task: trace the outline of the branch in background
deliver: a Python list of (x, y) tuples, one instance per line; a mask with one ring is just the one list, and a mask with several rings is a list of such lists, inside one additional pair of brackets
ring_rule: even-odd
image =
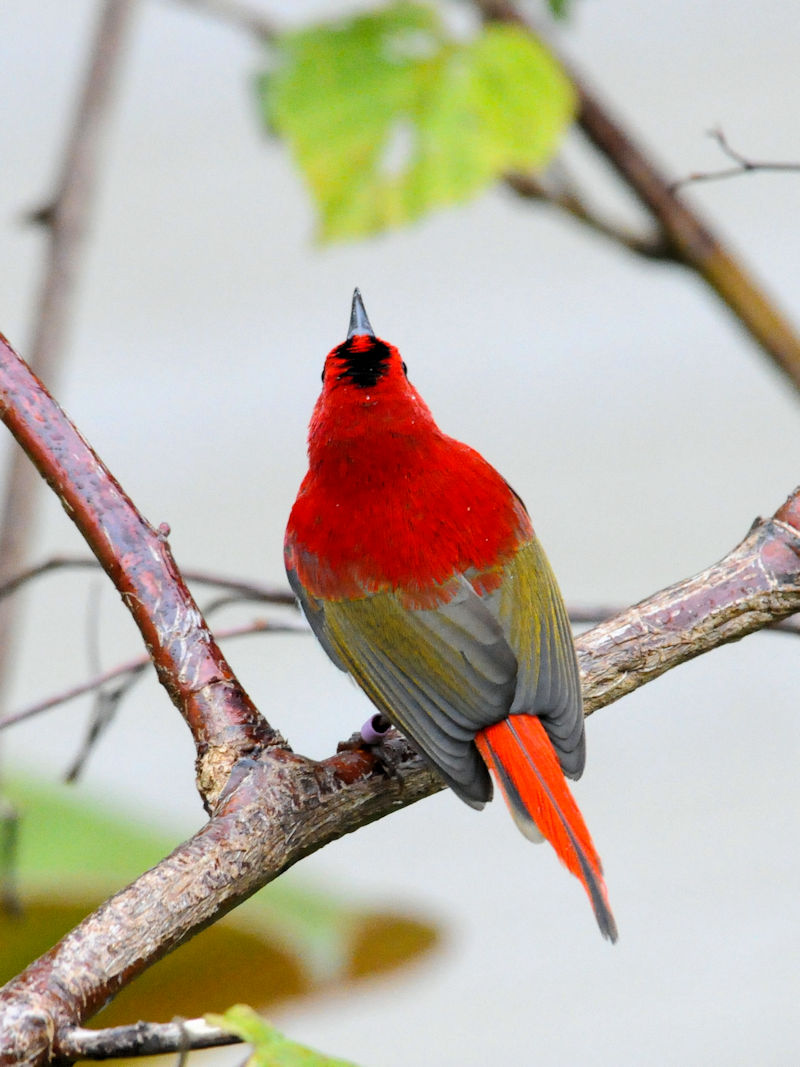
[(242, 1039), (199, 1018), (168, 1023), (141, 1023), (97, 1030), (77, 1027), (67, 1032), (61, 1040), (60, 1047), (61, 1055), (69, 1059), (88, 1059), (99, 1060), (123, 1057), (132, 1057), (182, 1053), (195, 1050), (239, 1044)]
[[(648, 153), (639, 146), (570, 64), (557, 56), (574, 85), (579, 99), (578, 124), (587, 138), (611, 164), (626, 184), (655, 218), (677, 259), (697, 272), (716, 292), (751, 335), (789, 378), (796, 388), (800, 389), (800, 338), (772, 301), (738, 261), (732, 256), (705, 221), (674, 191), (672, 182), (663, 175)], [(514, 23), (523, 27), (539, 39), (535, 29), (511, 0), (474, 0), (485, 19)]]
[(286, 743), (269, 727), (234, 676), (177, 569), (166, 541), (168, 530), (163, 524), (157, 532), (146, 522), (101, 461), (31, 371), (0, 334), (0, 415), (41, 475), (47, 480), (121, 595), (141, 633), (163, 685), (191, 728), (197, 751), (197, 785), (208, 807), (212, 805), (227, 781), (233, 764), (242, 756), (270, 745)]
[(505, 184), (521, 198), (540, 201), (559, 208), (596, 232), (622, 245), (630, 251), (649, 259), (679, 262), (672, 245), (658, 229), (651, 235), (638, 234), (615, 225), (602, 218), (592, 210), (573, 185), (565, 180), (554, 186), (537, 176), (515, 172), (505, 175)]
[[(182, 574), (186, 582), (215, 586), (232, 594), (231, 602), (235, 597), (243, 601), (251, 601), (273, 605), (281, 605), (297, 608), (297, 601), (293, 593), (287, 588), (264, 585), (258, 582), (221, 575), (203, 570), (183, 569)], [(100, 566), (96, 559), (81, 556), (77, 557), (59, 555), (52, 557), (13, 576), (0, 586), (0, 599), (13, 594), (27, 583), (51, 572), (67, 569), (89, 569), (97, 572)]]
[(192, 7), (234, 25), (264, 41), (268, 41), (276, 37), (277, 31), (274, 23), (249, 3), (238, 0), (180, 0), (184, 5)]
[(19, 812), (5, 797), (0, 797), (0, 912), (12, 916), (21, 915), (22, 909), (17, 886), (17, 857), (19, 838)]
[[(100, 154), (107, 127), (114, 86), (120, 66), (135, 0), (105, 0), (90, 54), (89, 65), (52, 202), (31, 217), (46, 227), (49, 247), (35, 315), (33, 335), (30, 347), (31, 363), (36, 372), (52, 382), (66, 347), (70, 315), (85, 246)], [(0, 583), (22, 570), (34, 531), (39, 485), (34, 473), (23, 452), (14, 448), (10, 455), (4, 499), (0, 505)], [(17, 604), (0, 604), (0, 699), (8, 680), (8, 671), (12, 661)]]
[(718, 128), (708, 131), (708, 134), (716, 140), (723, 153), (733, 161), (735, 166), (714, 171), (700, 172), (694, 172), (672, 184), (671, 189), (674, 191), (689, 184), (723, 179), (740, 176), (747, 173), (768, 172), (789, 172), (800, 173), (800, 163), (794, 162), (756, 161), (746, 157), (731, 147), (722, 129)]
[[(108, 695), (119, 699), (127, 689), (129, 683), (139, 677), (152, 662), (149, 656), (142, 656), (111, 668), (69, 688), (19, 710), (0, 719), (0, 731), (14, 725), (65, 704), (83, 695), (105, 687), (110, 682), (122, 680), (122, 684)], [(292, 633), (307, 634), (311, 632), (306, 625), (276, 623), (258, 620), (245, 625), (216, 632), (216, 636), (219, 641), (262, 633)]]

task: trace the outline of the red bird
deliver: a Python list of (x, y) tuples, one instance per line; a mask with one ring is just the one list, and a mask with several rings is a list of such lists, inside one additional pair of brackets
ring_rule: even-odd
[(585, 745), (581, 688), (571, 629), (557, 584), (521, 499), (479, 453), (443, 433), (409, 379), (398, 349), (375, 336), (356, 288), (347, 339), (327, 354), (322, 390), (311, 419), (308, 442), (309, 467), (290, 515), (284, 542), (288, 578), (317, 637), (334, 664), (351, 674), (383, 716), (397, 726), (465, 803), (480, 809), (492, 796), (491, 770), (521, 831), (532, 840), (549, 839), (563, 863), (584, 885), (603, 935), (613, 941), (617, 935), (596, 850), (563, 775), (578, 779), (584, 767)]

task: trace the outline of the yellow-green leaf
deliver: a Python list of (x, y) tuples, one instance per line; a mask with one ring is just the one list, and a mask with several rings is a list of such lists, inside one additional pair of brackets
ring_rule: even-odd
[(211, 1025), (220, 1027), (238, 1036), (253, 1046), (253, 1052), (248, 1061), (249, 1067), (355, 1067), (351, 1062), (326, 1056), (290, 1040), (263, 1019), (250, 1007), (244, 1004), (237, 1004), (221, 1015), (206, 1015), (206, 1021)]
[(413, 220), (436, 207), (466, 201), (509, 169), (538, 169), (549, 163), (575, 111), (576, 101), (571, 83), (547, 50), (519, 27), (492, 24), (468, 43), (449, 40), (431, 8), (402, 2), (344, 22), (287, 35), (278, 42), (276, 68), (259, 81), (263, 112), (268, 128), (286, 138), (318, 205), (322, 238), (360, 237)]

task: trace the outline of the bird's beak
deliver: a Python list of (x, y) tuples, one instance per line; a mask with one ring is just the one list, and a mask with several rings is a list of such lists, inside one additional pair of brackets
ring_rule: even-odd
[(353, 295), (351, 313), (347, 338), (349, 340), (355, 336), (362, 336), (375, 337), (375, 335), (366, 312), (359, 289), (356, 288)]

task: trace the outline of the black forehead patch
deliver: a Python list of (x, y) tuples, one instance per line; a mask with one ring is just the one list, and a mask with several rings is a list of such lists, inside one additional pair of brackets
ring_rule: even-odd
[(337, 380), (347, 380), (359, 387), (366, 388), (375, 386), (378, 381), (387, 374), (393, 350), (382, 341), (365, 335), (356, 335), (334, 349), (334, 354), (339, 366)]

